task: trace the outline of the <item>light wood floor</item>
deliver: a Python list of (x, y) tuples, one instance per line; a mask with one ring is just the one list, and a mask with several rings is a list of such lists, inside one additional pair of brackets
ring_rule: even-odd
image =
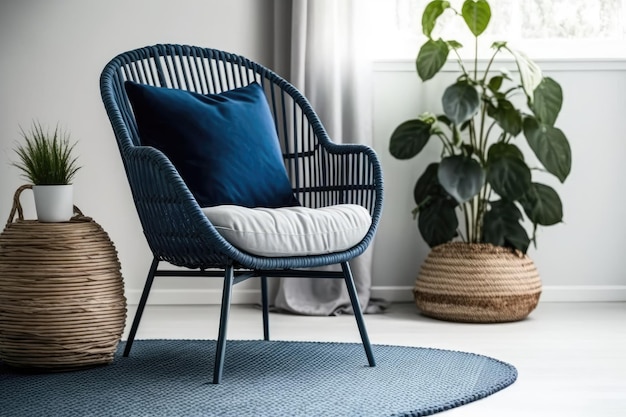
[[(412, 304), (394, 304), (386, 314), (365, 316), (371, 343), (430, 347), (473, 352), (490, 356), (510, 363), (517, 367), (519, 373), (518, 380), (508, 388), (482, 400), (437, 415), (449, 417), (513, 417), (518, 416), (531, 417), (626, 417), (626, 303), (556, 303), (541, 303), (528, 319), (514, 323), (484, 325), (451, 323), (429, 319), (419, 315)], [(216, 339), (219, 310), (217, 306), (149, 306), (146, 310), (137, 338), (185, 338)], [(309, 317), (281, 314), (270, 314), (270, 325), (272, 340), (307, 340), (349, 342), (360, 342), (353, 316), (327, 317)], [(229, 339), (262, 339), (261, 312), (255, 306), (236, 305), (231, 311), (231, 320), (228, 331)], [(135, 312), (129, 308), (129, 322)]]

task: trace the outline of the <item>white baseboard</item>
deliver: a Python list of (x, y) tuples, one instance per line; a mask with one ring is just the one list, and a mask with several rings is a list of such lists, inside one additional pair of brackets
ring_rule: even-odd
[[(626, 285), (603, 285), (551, 286), (543, 286), (540, 300), (544, 302), (626, 302)], [(392, 302), (413, 302), (412, 287), (385, 287), (381, 286), (372, 288), (372, 297), (385, 299)]]
[(371, 298), (378, 298), (386, 300), (390, 302), (413, 302), (414, 300), (412, 291), (414, 287), (394, 286), (374, 286), (371, 290)]
[(578, 285), (576, 286), (544, 286), (541, 297), (541, 301), (548, 302), (626, 302), (626, 285)]
[[(541, 297), (541, 302), (626, 302), (626, 285), (609, 285), (586, 286), (544, 286)], [(153, 289), (148, 300), (148, 304), (155, 305), (204, 305), (221, 304), (221, 289), (207, 289), (165, 290)], [(391, 302), (413, 302), (412, 287), (374, 286), (372, 290), (372, 297), (384, 299)], [(260, 291), (256, 289), (242, 289), (234, 288), (232, 296), (232, 304), (253, 304), (260, 301)], [(136, 290), (127, 290), (126, 295), (129, 305), (137, 305), (142, 291)]]

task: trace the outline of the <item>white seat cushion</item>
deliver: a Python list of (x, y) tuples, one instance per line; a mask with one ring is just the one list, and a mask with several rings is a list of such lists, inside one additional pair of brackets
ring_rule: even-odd
[(371, 223), (369, 212), (362, 206), (350, 204), (343, 204), (315, 209), (304, 207), (266, 208), (251, 208), (229, 205), (224, 205), (202, 208), (203, 212), (224, 238), (234, 246), (249, 253), (266, 257), (301, 256), (323, 254), (346, 250), (359, 243), (367, 233)]

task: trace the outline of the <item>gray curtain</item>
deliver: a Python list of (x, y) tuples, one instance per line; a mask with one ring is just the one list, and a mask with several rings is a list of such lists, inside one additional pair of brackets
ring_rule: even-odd
[[(312, 104), (333, 141), (340, 143), (361, 143), (372, 145), (371, 63), (366, 57), (365, 51), (367, 34), (363, 3), (357, 8), (358, 0), (274, 0), (274, 69), (298, 88)], [(352, 312), (344, 280), (285, 278), (278, 281), (277, 287), (272, 289), (274, 310), (309, 315), (334, 315)], [(377, 313), (385, 310), (387, 303), (382, 300), (373, 300), (371, 296), (373, 242), (364, 254), (350, 262), (362, 309), (367, 313)], [(339, 265), (328, 268), (340, 270)]]

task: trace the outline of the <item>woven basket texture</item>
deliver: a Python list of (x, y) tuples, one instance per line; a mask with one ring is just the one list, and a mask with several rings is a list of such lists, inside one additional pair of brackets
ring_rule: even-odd
[(424, 315), (439, 319), (451, 321), (485, 323), (518, 321), (526, 317), (536, 306), (540, 297), (542, 286), (538, 272), (533, 262), (526, 254), (490, 244), (472, 244), (460, 242), (450, 242), (433, 248), (422, 265), (413, 291), (416, 304)]
[[(24, 220), (19, 201), (19, 193), (28, 186), (18, 188), (9, 221), (0, 236), (0, 359), (11, 366), (51, 370), (68, 370), (111, 362), (122, 334), (126, 317), (126, 300), (117, 252), (109, 237), (99, 224), (76, 209), (77, 214), (69, 221), (58, 223), (43, 223), (33, 220)], [(20, 216), (13, 221), (16, 209)]]

